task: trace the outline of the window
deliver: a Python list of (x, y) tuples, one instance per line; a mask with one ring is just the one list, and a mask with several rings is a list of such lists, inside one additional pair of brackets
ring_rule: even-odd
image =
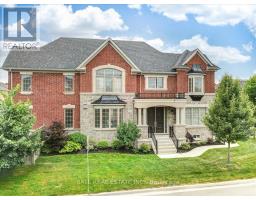
[(147, 89), (164, 89), (165, 87), (165, 82), (164, 84), (165, 78), (163, 77), (146, 77), (147, 81)]
[(190, 76), (189, 79), (189, 93), (203, 93), (203, 76)]
[(73, 109), (71, 108), (67, 108), (69, 109), (65, 109), (65, 128), (73, 128)]
[(112, 128), (116, 128), (123, 120), (123, 108), (96, 108), (95, 111), (95, 128), (101, 128), (105, 129)]
[(201, 125), (203, 124), (202, 120), (206, 112), (206, 109), (208, 108), (202, 108), (198, 107), (200, 108), (194, 107), (196, 108), (186, 108), (186, 124), (189, 125)]
[(22, 84), (21, 90), (22, 88), (22, 92), (31, 92), (32, 90), (32, 75), (22, 74), (21, 76), (22, 82), (21, 86)]
[(65, 75), (64, 77), (65, 81), (64, 82), (65, 88), (65, 92), (73, 92), (74, 90), (74, 75)]
[(122, 71), (116, 69), (108, 68), (103, 68), (105, 69), (100, 69), (96, 71), (96, 92), (122, 92), (123, 85), (122, 82)]

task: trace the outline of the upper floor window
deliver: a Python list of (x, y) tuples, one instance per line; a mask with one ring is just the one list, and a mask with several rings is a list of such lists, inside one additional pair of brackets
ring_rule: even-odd
[(189, 76), (189, 93), (202, 93), (204, 92), (203, 81), (203, 76)]
[(156, 90), (160, 89), (161, 90), (166, 89), (166, 77), (158, 76), (160, 77), (156, 76), (157, 77), (152, 76), (148, 76), (147, 78), (146, 76), (146, 89), (151, 89)]
[(65, 92), (74, 92), (74, 75), (64, 75), (64, 84)]
[(110, 68), (102, 68), (104, 69), (100, 69), (96, 70), (96, 92), (110, 92), (121, 93), (122, 91), (123, 86), (122, 71), (116, 69)]
[(32, 92), (32, 74), (22, 74), (21, 77), (21, 92), (25, 92), (25, 93), (27, 92), (28, 93)]

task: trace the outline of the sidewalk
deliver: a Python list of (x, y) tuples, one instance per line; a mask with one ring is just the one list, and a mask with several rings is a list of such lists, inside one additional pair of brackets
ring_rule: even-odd
[[(158, 157), (161, 158), (179, 158), (196, 157), (202, 155), (203, 153), (210, 149), (225, 148), (229, 147), (228, 146), (227, 144), (225, 145), (210, 145), (199, 147), (197, 147), (188, 152), (184, 153), (167, 154), (158, 154)], [(237, 147), (240, 145), (236, 143), (237, 144), (231, 144), (231, 147)]]

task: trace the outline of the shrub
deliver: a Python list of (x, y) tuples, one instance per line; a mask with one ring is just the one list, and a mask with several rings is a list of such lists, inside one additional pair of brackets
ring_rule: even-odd
[(50, 127), (49, 128), (45, 128), (42, 132), (42, 139), (44, 142), (44, 144), (43, 149), (47, 149), (49, 152), (50, 153), (57, 153), (62, 149), (65, 144), (67, 138), (67, 134), (65, 132), (63, 124), (60, 122), (54, 121)]
[(207, 138), (207, 144), (213, 144), (214, 143), (213, 138)]
[(151, 146), (147, 144), (143, 143), (144, 144), (141, 144), (139, 148), (139, 152), (146, 154), (151, 152)]
[(208, 143), (205, 141), (200, 141), (199, 144), (201, 146), (206, 145)]
[(184, 143), (180, 145), (182, 146), (178, 147), (182, 150), (190, 150), (191, 149), (191, 145), (188, 143)]
[(114, 140), (112, 143), (112, 148), (116, 150), (122, 149), (124, 145), (123, 144), (122, 142), (118, 140)]
[(76, 143), (79, 143), (82, 147), (86, 147), (87, 138), (86, 135), (79, 133), (81, 132), (75, 132), (77, 133), (72, 133), (68, 135), (68, 141), (72, 141)]
[[(96, 142), (93, 138), (89, 137), (89, 149), (91, 150), (95, 149), (96, 145)], [(87, 147), (86, 146), (86, 148), (87, 148)]]
[(99, 143), (95, 146), (99, 149), (106, 149), (110, 146), (109, 145), (108, 141), (102, 141), (98, 142)]
[(82, 148), (81, 144), (71, 141), (67, 141), (67, 142), (63, 148), (58, 152), (61, 153), (67, 153), (76, 152), (82, 149)]
[(135, 142), (140, 136), (140, 130), (134, 122), (129, 121), (128, 123), (122, 123), (118, 126), (117, 131), (117, 138), (123, 145), (126, 149), (133, 148), (135, 144)]

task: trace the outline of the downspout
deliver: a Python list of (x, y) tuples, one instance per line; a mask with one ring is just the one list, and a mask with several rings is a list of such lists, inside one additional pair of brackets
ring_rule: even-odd
[(9, 72), (10, 70), (10, 88), (11, 90), (13, 85), (12, 74), (12, 70), (10, 68)]

